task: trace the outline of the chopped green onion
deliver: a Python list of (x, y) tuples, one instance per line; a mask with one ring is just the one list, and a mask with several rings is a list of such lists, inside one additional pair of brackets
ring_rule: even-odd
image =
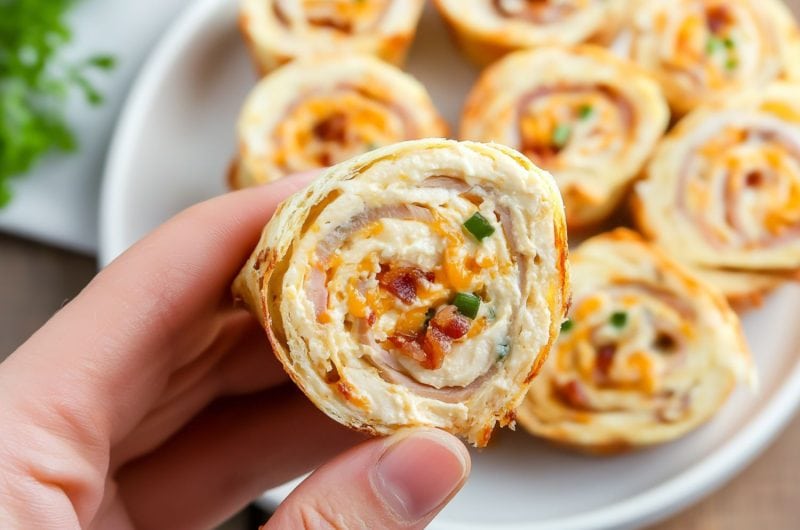
[(453, 304), (459, 311), (459, 312), (471, 319), (473, 319), (477, 316), (481, 301), (480, 297), (471, 293), (466, 293), (458, 292), (453, 300)]
[(510, 348), (509, 344), (505, 341), (497, 344), (495, 350), (499, 360), (504, 359), (508, 355)]
[(710, 36), (706, 43), (706, 52), (708, 55), (712, 55), (719, 50), (724, 46), (723, 40), (715, 36)]
[(560, 148), (564, 146), (569, 139), (571, 133), (571, 129), (569, 125), (564, 124), (557, 125), (552, 134), (552, 142), (555, 146)]
[(734, 48), (735, 46), (735, 41), (730, 37), (725, 37), (723, 40), (723, 45), (729, 50)]
[(584, 120), (588, 118), (592, 115), (594, 110), (592, 106), (588, 104), (584, 104), (579, 107), (578, 111), (578, 115), (581, 120)]
[(725, 65), (726, 69), (731, 70), (732, 70), (738, 67), (738, 60), (734, 58), (729, 58), (726, 63)]
[(574, 323), (572, 319), (568, 318), (562, 322), (560, 331), (563, 333), (570, 331), (574, 325)]
[(468, 231), (479, 241), (491, 235), (495, 232), (495, 228), (489, 223), (489, 221), (478, 212), (475, 212), (468, 220), (463, 223), (464, 228)]
[(627, 313), (623, 311), (618, 311), (611, 314), (610, 321), (613, 327), (620, 328), (624, 327), (627, 322)]

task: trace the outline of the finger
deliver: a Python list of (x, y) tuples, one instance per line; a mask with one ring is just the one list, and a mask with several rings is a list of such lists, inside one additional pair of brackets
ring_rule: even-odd
[(293, 386), (288, 385), (254, 395), (227, 399), (214, 405), (156, 451), (120, 469), (117, 475), (120, 494), (138, 528), (193, 528), (212, 527), (231, 515), (265, 490), (287, 481), (312, 469), (327, 459), (364, 438), (325, 417)]
[(59, 407), (63, 414), (42, 413), (43, 419), (64, 423), (62, 414), (78, 417), (89, 415), (84, 422), (68, 421), (68, 428), (82, 430), (75, 437), (89, 436), (92, 442), (110, 438), (116, 442), (138, 423), (167, 384), (171, 372), (196, 357), (213, 335), (213, 319), (219, 306), (226, 297), (231, 280), (258, 238), (260, 230), (281, 200), (307, 183), (311, 175), (284, 179), (271, 185), (227, 194), (188, 209), (138, 243), (94, 279), (80, 295), (57, 314), (0, 368), (0, 389), (8, 379), (23, 385), (27, 395), (52, 396), (70, 408)]
[[(283, 368), (269, 349), (262, 329), (250, 315), (242, 311), (230, 325), (245, 325), (244, 330), (236, 330), (236, 341), (223, 340), (194, 363), (173, 374), (167, 393), (145, 417), (137, 428), (117, 444), (112, 452), (112, 460), (110, 468), (114, 470), (128, 461), (152, 451), (182, 428), (192, 418), (217, 398), (252, 393), (288, 382), (288, 377)], [(223, 351), (225, 355), (219, 355), (216, 351)]]
[(470, 470), (469, 455), (461, 442), (443, 431), (431, 430), (420, 430), (402, 433), (385, 439), (372, 440), (350, 450), (317, 470), (296, 489), (281, 505), (266, 526), (267, 530), (287, 528), (370, 528), (395, 529), (424, 528), (462, 486)]

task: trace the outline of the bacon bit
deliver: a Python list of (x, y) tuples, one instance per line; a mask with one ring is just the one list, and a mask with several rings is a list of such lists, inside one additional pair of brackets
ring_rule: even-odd
[(562, 402), (574, 408), (581, 410), (593, 410), (582, 385), (577, 380), (572, 380), (567, 383), (562, 385), (555, 385), (555, 388), (557, 395)]
[(716, 35), (727, 25), (731, 23), (730, 13), (725, 5), (717, 5), (708, 9), (706, 13), (706, 20), (707, 26), (710, 32)]
[(467, 334), (471, 326), (471, 320), (460, 314), (455, 306), (451, 305), (447, 305), (437, 312), (431, 321), (431, 327), (435, 327), (443, 333), (450, 339), (456, 340)]
[(603, 377), (607, 377), (613, 362), (616, 351), (616, 346), (612, 344), (607, 344), (598, 348), (596, 353), (595, 364), (596, 369)]
[(422, 341), (422, 348), (426, 355), (425, 362), (421, 363), (423, 367), (430, 369), (438, 369), (442, 365), (445, 355), (451, 351), (452, 344), (448, 336), (436, 326), (430, 325)]
[(369, 327), (372, 327), (375, 323), (377, 319), (377, 317), (375, 313), (371, 311), (370, 311), (368, 316), (367, 319), (367, 323)]
[(318, 123), (313, 128), (313, 134), (318, 138), (323, 141), (342, 143), (346, 140), (347, 118), (343, 113), (335, 113)]
[(396, 335), (388, 337), (389, 342), (403, 354), (419, 362), (425, 369), (436, 369), (440, 368), (446, 355), (451, 351), (453, 341), (464, 337), (470, 330), (472, 323), (468, 318), (460, 314), (455, 306), (448, 305), (439, 309), (428, 324), (427, 329), (421, 329), (415, 333), (403, 330)]
[(433, 283), (435, 277), (432, 272), (426, 272), (414, 267), (406, 267), (388, 268), (381, 266), (382, 270), (378, 273), (377, 277), (380, 287), (384, 288), (406, 304), (410, 304), (417, 300), (417, 289), (423, 279)]
[(428, 356), (419, 343), (417, 337), (411, 337), (403, 335), (388, 336), (388, 339), (392, 345), (399, 349), (401, 353), (419, 362), (424, 366), (428, 359)]
[(746, 185), (749, 187), (756, 187), (760, 186), (763, 182), (764, 178), (763, 173), (757, 170), (753, 170), (747, 174), (746, 179)]

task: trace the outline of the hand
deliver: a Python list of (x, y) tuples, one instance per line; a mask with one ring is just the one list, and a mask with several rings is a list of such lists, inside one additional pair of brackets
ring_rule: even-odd
[[(288, 178), (268, 186), (232, 193), (188, 209), (152, 233), (97, 275), (85, 289), (0, 366), (0, 519), (7, 528), (199, 528), (215, 526), (263, 491), (311, 469), (364, 438), (320, 414), (290, 382), (268, 348), (265, 334), (245, 310), (233, 306), (228, 286), (258, 239), (262, 227), (282, 199), (306, 185), (310, 175)], [(421, 430), (363, 442), (318, 469), (280, 507), (266, 528), (422, 528), (462, 485), (469, 471), (469, 456), (461, 442), (441, 431)]]

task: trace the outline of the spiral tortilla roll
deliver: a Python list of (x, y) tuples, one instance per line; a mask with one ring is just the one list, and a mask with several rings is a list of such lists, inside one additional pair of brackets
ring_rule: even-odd
[(642, 167), (667, 125), (668, 108), (657, 84), (638, 69), (598, 47), (584, 45), (573, 49), (545, 48), (515, 52), (485, 70), (470, 94), (463, 114), (460, 134), (463, 139), (500, 142), (518, 149), (536, 164), (554, 175), (564, 198), (570, 230), (581, 229), (595, 224), (610, 214)]
[(327, 56), (302, 59), (282, 67), (260, 81), (246, 100), (238, 121), (239, 154), (230, 174), (230, 184), (234, 189), (272, 181), (294, 172), (329, 166), (380, 146), (410, 139), (447, 136), (447, 126), (436, 110), (424, 87), (411, 76), (373, 57), (353, 55), (333, 59)]
[(504, 146), (434, 139), (399, 143), (365, 154), (330, 169), (309, 187), (285, 202), (266, 227), (259, 244), (234, 284), (234, 292), (248, 303), (266, 329), (274, 351), (293, 380), (322, 411), (346, 426), (376, 434), (387, 434), (408, 426), (434, 426), (462, 436), (478, 446), (486, 445), (495, 423), (508, 424), (555, 338), (565, 310), (567, 283), (567, 245), (562, 203), (551, 177), (518, 153)]
[(435, 0), (435, 4), (450, 28), (459, 46), (468, 57), (479, 65), (485, 65), (512, 51), (527, 48), (554, 45), (570, 45), (588, 42), (603, 44), (610, 42), (624, 21), (626, 13), (633, 0)]
[(645, 1), (639, 0), (629, 31), (625, 37), (630, 57), (658, 78), (673, 109), (682, 115), (700, 104), (718, 101), (729, 95), (745, 89), (760, 87), (780, 78), (797, 79), (800, 74), (800, 34), (791, 13), (780, 0), (665, 0)]
[(665, 442), (684, 435), (714, 415), (737, 382), (754, 378), (753, 368), (738, 319), (720, 294), (699, 282), (659, 250), (624, 228), (589, 239), (571, 253), (573, 296), (571, 308), (552, 353), (518, 411), (518, 422), (532, 434), (592, 452), (604, 453)]
[(364, 53), (371, 54), (396, 65), (402, 64), (416, 32), (416, 28), (425, 0), (241, 0), (239, 25), (260, 73), (265, 73), (293, 59), (322, 53), (339, 55), (353, 53)]
[(637, 185), (634, 202), (635, 217), (641, 229), (675, 258), (695, 268), (711, 270), (705, 277), (735, 299), (756, 295), (787, 276), (796, 275), (800, 268), (800, 103), (798, 96), (800, 85), (780, 82), (756, 93), (742, 95), (719, 106), (698, 108), (681, 120), (658, 147), (646, 171), (646, 179)]

